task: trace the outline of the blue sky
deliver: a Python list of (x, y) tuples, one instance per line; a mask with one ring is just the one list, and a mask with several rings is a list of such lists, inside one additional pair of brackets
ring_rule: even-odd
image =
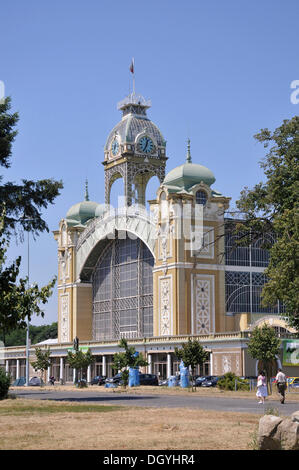
[[(22, 178), (38, 179), (51, 177), (64, 180), (64, 189), (54, 205), (43, 213), (51, 231), (30, 242), (30, 279), (44, 286), (57, 271), (57, 248), (52, 233), (71, 205), (83, 200), (85, 179), (88, 178), (90, 200), (104, 202), (103, 148), (108, 134), (122, 116), (115, 105), (128, 94), (131, 85), (130, 62), (135, 57), (136, 91), (152, 101), (148, 115), (160, 128), (167, 142), (167, 171), (184, 162), (188, 136), (191, 140), (192, 161), (210, 167), (217, 179), (213, 187), (235, 201), (245, 185), (251, 187), (264, 177), (258, 163), (264, 155), (264, 148), (252, 138), (261, 128), (275, 129), (284, 120), (298, 114), (299, 106), (291, 103), (291, 81), (299, 80), (298, 23), (299, 4), (297, 0), (252, 0), (247, 2), (238, 0), (192, 0), (108, 1), (96, 0), (10, 1), (2, 3), (0, 36), (1, 50), (0, 79), (5, 85), (5, 94), (12, 96), (13, 110), (20, 113), (19, 133), (13, 147), (12, 167), (2, 171), (5, 180), (18, 181)], [(50, 323), (57, 320), (57, 296), (56, 291), (45, 309), (45, 319), (34, 318), (33, 324)], [(27, 243), (11, 247), (9, 255), (12, 259), (21, 253), (23, 259), (23, 274), (27, 273)], [(152, 184), (148, 198), (155, 196)]]

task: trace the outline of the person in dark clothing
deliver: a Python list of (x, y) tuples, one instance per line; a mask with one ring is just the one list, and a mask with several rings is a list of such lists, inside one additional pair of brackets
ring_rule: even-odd
[(276, 379), (277, 389), (280, 396), (280, 401), (283, 405), (285, 401), (285, 392), (287, 387), (287, 383), (286, 376), (282, 371), (281, 369), (278, 369), (278, 374), (277, 372)]

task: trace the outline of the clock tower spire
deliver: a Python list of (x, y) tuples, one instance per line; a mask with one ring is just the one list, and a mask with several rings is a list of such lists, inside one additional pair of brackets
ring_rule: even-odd
[(150, 100), (146, 100), (144, 97), (133, 92), (118, 104), (118, 108), (122, 113), (122, 119), (112, 130), (109, 135), (104, 149), (105, 159), (103, 163), (105, 170), (105, 203), (109, 205), (111, 188), (114, 182), (119, 178), (123, 178), (126, 205), (139, 204), (145, 205), (146, 191), (146, 187), (149, 181), (152, 176), (157, 176), (161, 185), (165, 177), (166, 153), (166, 143), (159, 128), (148, 118), (147, 111), (151, 105)]

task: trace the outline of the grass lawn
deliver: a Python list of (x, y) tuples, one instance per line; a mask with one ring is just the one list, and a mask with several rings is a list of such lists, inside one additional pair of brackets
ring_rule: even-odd
[(82, 404), (78, 404), (71, 402), (57, 402), (38, 400), (18, 399), (9, 399), (0, 401), (0, 450), (6, 450), (10, 449), (17, 450), (33, 449), (70, 450), (78, 449), (95, 450), (161, 450), (187, 449), (198, 450), (249, 450), (253, 442), (260, 415), (183, 409), (161, 409)]
[[(254, 447), (260, 415), (181, 408), (146, 408), (104, 405), (70, 402), (57, 402), (49, 400), (33, 400), (19, 398), (0, 401), (0, 450), (46, 449), (55, 450), (177, 450), (248, 450)], [(127, 394), (158, 394), (177, 395), (226, 396), (256, 399), (255, 391), (223, 392), (216, 388), (210, 389), (199, 388), (194, 391), (190, 389), (159, 387), (148, 387), (107, 389), (101, 386), (90, 386), (85, 389), (78, 389), (72, 385), (44, 387), (41, 390), (75, 390), (83, 393), (87, 390), (94, 393)], [(299, 401), (299, 393), (287, 393), (287, 401)], [(275, 389), (267, 401), (277, 402), (277, 394)], [(31, 387), (36, 391), (40, 387)], [(15, 388), (11, 388), (12, 395)]]

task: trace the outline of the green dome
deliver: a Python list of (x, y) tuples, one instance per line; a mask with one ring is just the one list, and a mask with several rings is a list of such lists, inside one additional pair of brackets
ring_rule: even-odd
[(95, 217), (96, 209), (101, 205), (95, 202), (86, 200), (71, 206), (66, 215), (66, 221), (69, 226), (84, 225), (89, 220)]
[(216, 180), (214, 175), (212, 171), (206, 167), (199, 164), (195, 164), (191, 162), (190, 143), (190, 139), (188, 139), (188, 144), (187, 151), (186, 162), (170, 171), (166, 176), (163, 182), (163, 184), (167, 186), (169, 191), (172, 192), (189, 191), (193, 186), (202, 182), (209, 186), (211, 186)]
[(216, 181), (215, 177), (212, 171), (204, 166), (199, 164), (195, 164), (190, 162), (186, 162), (170, 171), (166, 176), (163, 183), (167, 186), (176, 187), (180, 190), (189, 190), (193, 186), (202, 182), (210, 186)]
[(109, 209), (109, 205), (103, 204), (98, 204), (96, 209), (95, 212), (95, 217), (100, 217), (104, 215), (104, 213), (108, 211)]

